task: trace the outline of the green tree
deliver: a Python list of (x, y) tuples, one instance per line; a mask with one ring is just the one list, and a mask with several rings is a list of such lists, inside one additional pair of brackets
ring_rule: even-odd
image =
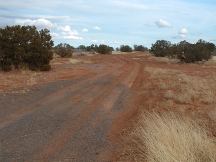
[(52, 53), (51, 49), (53, 45), (53, 42), (49, 33), (49, 30), (45, 29), (39, 31), (33, 26), (22, 26), (16, 25), (18, 26), (6, 26), (5, 28), (1, 28), (0, 31), (0, 68), (3, 70), (8, 71), (14, 68), (18, 69), (24, 66), (27, 67), (32, 70), (47, 70), (51, 69), (49, 64), (52, 57)]
[(203, 40), (199, 40), (197, 43), (193, 44), (190, 43), (186, 41), (182, 41), (177, 44), (171, 44), (171, 42), (163, 40), (160, 40), (156, 42), (156, 43), (152, 45), (151, 50), (151, 51), (155, 56), (160, 57), (164, 57), (177, 58), (182, 62), (188, 63), (192, 63), (200, 61), (205, 61), (209, 60), (212, 56), (215, 50), (215, 45), (212, 43), (207, 42)]
[(152, 45), (151, 50), (152, 53), (157, 57), (163, 57), (168, 56), (170, 55), (169, 51), (170, 53), (170, 49), (172, 45), (171, 42), (164, 40), (160, 40), (156, 41), (156, 43)]
[(78, 49), (85, 51), (86, 51), (86, 46), (85, 45), (81, 45), (77, 47), (79, 48)]
[(148, 51), (148, 48), (143, 46), (144, 45), (134, 45), (134, 51), (139, 51), (143, 52)]
[(120, 51), (123, 52), (132, 52), (133, 51), (131, 47), (128, 45), (121, 45), (120, 47)]
[(197, 43), (193, 44), (191, 44), (185, 41), (179, 43), (177, 47), (178, 49), (177, 55), (179, 59), (183, 62), (190, 63), (201, 61), (205, 61), (209, 60), (212, 56), (215, 49), (215, 45), (212, 43), (207, 42), (203, 40), (199, 40)]
[(103, 54), (111, 54), (113, 50), (113, 48), (103, 44), (102, 44), (98, 46), (96, 50), (98, 53)]
[(61, 43), (56, 46), (55, 47), (55, 51), (57, 54), (58, 55), (61, 57), (72, 57), (73, 53), (74, 47), (68, 44), (64, 43), (65, 44)]
[(118, 47), (114, 50), (119, 51), (120, 51), (120, 48)]
[(98, 45), (93, 44), (91, 45), (86, 47), (86, 51), (91, 52), (96, 52), (98, 48)]

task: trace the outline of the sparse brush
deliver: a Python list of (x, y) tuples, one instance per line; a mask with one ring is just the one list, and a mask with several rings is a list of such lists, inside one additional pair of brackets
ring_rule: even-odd
[(160, 114), (154, 113), (146, 113), (140, 116), (140, 119), (136, 128), (132, 135), (133, 142), (135, 143), (136, 161), (159, 162), (216, 162), (216, 142), (214, 138), (209, 136), (207, 129), (197, 124), (194, 120), (171, 113), (164, 113)]

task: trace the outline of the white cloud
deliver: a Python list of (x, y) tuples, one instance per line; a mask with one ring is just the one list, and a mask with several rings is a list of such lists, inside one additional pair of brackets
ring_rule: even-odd
[[(86, 34), (86, 39), (82, 44), (88, 44), (92, 39), (98, 39), (105, 38), (109, 40), (117, 39), (118, 40), (122, 40), (122, 45), (125, 41), (130, 44), (143, 41), (143, 38), (147, 38), (144, 41), (150, 46), (152, 42), (158, 39), (165, 39), (174, 38), (171, 40), (178, 41), (175, 39), (180, 39), (184, 37), (188, 38), (189, 40), (201, 38), (210, 38), (214, 36), (215, 24), (213, 17), (216, 13), (214, 5), (209, 5), (208, 2), (204, 3), (195, 3), (190, 1), (180, 0), (167, 0), (163, 1), (159, 0), (111, 0), (107, 1), (73, 0), (72, 4), (70, 0), (61, 1), (57, 0), (52, 1), (48, 0), (44, 3), (40, 0), (32, 0), (34, 1), (25, 0), (21, 1), (13, 0), (6, 1), (0, 0), (1, 7), (3, 8), (0, 12), (0, 18), (1, 20), (0, 25), (13, 25), (16, 19), (27, 19), (31, 21), (43, 18), (61, 26), (67, 25), (71, 25), (71, 29), (79, 31), (78, 37), (84, 37)], [(56, 26), (50, 30), (59, 34), (57, 38), (63, 41), (68, 41), (63, 39), (61, 31)], [(180, 29), (185, 26), (189, 29), (189, 33), (185, 34), (180, 34)], [(101, 32), (92, 28), (97, 25), (101, 28)], [(89, 29), (88, 33), (83, 31), (83, 27)], [(75, 15), (70, 13), (71, 10), (76, 11)], [(23, 12), (15, 12), (13, 18), (13, 11), (18, 10)], [(106, 30), (105, 26), (110, 26), (110, 30)], [(199, 31), (203, 33), (203, 35), (198, 35)], [(166, 29), (167, 24), (172, 26)], [(116, 42), (110, 41), (111, 45)], [(93, 33), (94, 34), (93, 38), (90, 37)], [(161, 33), (162, 28), (165, 32)], [(146, 21), (140, 21), (141, 18)], [(130, 34), (134, 32), (138, 34)], [(210, 24), (207, 27), (206, 24)]]
[(107, 44), (108, 42), (109, 41), (102, 40), (98, 40), (94, 39), (96, 40), (91, 40), (91, 42), (98, 44)]
[(28, 25), (32, 26), (33, 25), (37, 27), (38, 28), (42, 28), (53, 29), (55, 32), (52, 31), (51, 34), (54, 38), (73, 39), (78, 40), (83, 39), (76, 30), (72, 30), (70, 26), (68, 25), (63, 26), (59, 26), (56, 24), (54, 24), (50, 21), (44, 18), (39, 18), (41, 19), (33, 19), (35, 20), (29, 19), (17, 19), (15, 20), (15, 24), (24, 25)]
[(119, 41), (115, 41), (117, 40), (113, 41), (114, 44), (123, 44)]
[(51, 33), (50, 33), (52, 37), (56, 38), (60, 36), (58, 35), (60, 34), (53, 32)]
[(45, 28), (50, 29), (54, 27), (55, 26), (52, 22), (48, 20), (43, 18), (38, 18), (40, 19), (31, 20), (33, 19), (19, 19), (15, 20), (15, 23), (21, 25), (28, 25), (33, 26), (33, 25), (39, 28)]
[(188, 33), (188, 29), (184, 27), (185, 28), (181, 28), (179, 32), (179, 36), (182, 38), (186, 38)]
[(72, 30), (70, 26), (68, 25), (63, 26), (59, 27), (59, 30), (61, 30), (62, 37), (65, 39), (72, 39), (79, 40), (83, 39), (76, 30)]
[(98, 43), (98, 40), (90, 40), (94, 43)]
[(70, 32), (71, 31), (71, 27), (68, 25), (64, 25), (66, 26), (61, 26), (59, 27), (62, 31), (66, 33), (66, 32)]
[(187, 37), (186, 36), (185, 34), (179, 34), (179, 37), (183, 39)]
[(101, 29), (102, 28), (98, 26), (94, 26), (93, 29), (96, 30), (100, 31)]
[(160, 28), (172, 27), (171, 26), (171, 24), (165, 20), (161, 19), (160, 19), (154, 23)]
[(100, 43), (103, 44), (107, 44), (107, 41), (103, 40), (100, 40)]
[(186, 28), (182, 28), (179, 32), (179, 34), (188, 34), (188, 29)]
[(87, 32), (90, 31), (86, 28), (83, 28), (82, 31), (83, 32)]

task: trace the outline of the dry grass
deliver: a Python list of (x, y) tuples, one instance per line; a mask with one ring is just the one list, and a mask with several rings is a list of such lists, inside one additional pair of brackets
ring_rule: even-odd
[(191, 76), (187, 75), (180, 71), (176, 70), (165, 69), (157, 68), (146, 68), (145, 70), (151, 75), (152, 79), (156, 80), (156, 82), (158, 89), (163, 90), (165, 91), (164, 96), (167, 99), (174, 100), (175, 102), (182, 103), (190, 103), (197, 102), (195, 103), (213, 104), (216, 100), (216, 78), (213, 76), (209, 76), (209, 78), (205, 77), (205, 78), (197, 76)]
[(213, 56), (212, 59), (208, 60), (210, 61), (205, 62), (205, 65), (211, 66), (215, 66), (216, 64), (216, 56)]
[(216, 61), (216, 56), (213, 56), (212, 59), (214, 61)]
[(161, 62), (169, 64), (175, 64), (179, 62), (179, 60), (177, 59), (172, 59), (165, 57), (150, 57), (149, 59), (159, 62)]
[(88, 64), (93, 63), (91, 61), (83, 60), (81, 60), (72, 58), (68, 60), (70, 61), (69, 62), (72, 64), (80, 64), (85, 63), (83, 64)]
[(214, 138), (209, 136), (208, 132), (205, 128), (198, 125), (194, 120), (171, 113), (164, 113), (160, 115), (156, 113), (146, 113), (140, 116), (140, 119), (136, 128), (131, 137), (135, 145), (133, 152), (135, 153), (134, 157), (134, 161), (138, 161), (157, 162), (216, 162), (216, 142)]
[(82, 62), (83, 61), (76, 59), (71, 59), (73, 58), (69, 59), (70, 63), (73, 64), (77, 64)]
[(90, 70), (86, 68), (77, 66), (78, 67), (73, 66), (76, 64), (89, 64), (94, 63), (90, 60), (86, 60), (65, 58), (54, 58), (51, 62), (52, 69), (48, 72), (39, 72), (31, 71), (27, 69), (15, 70), (8, 72), (0, 72), (0, 76), (1, 80), (0, 85), (0, 93), (21, 93), (21, 94), (25, 93), (29, 91), (31, 87), (44, 83), (46, 83), (58, 80), (64, 80), (70, 78), (70, 80), (73, 76), (73, 78), (88, 74)]
[[(216, 135), (215, 127), (216, 115), (216, 89), (215, 64), (210, 65), (182, 64), (178, 64), (170, 65), (169, 60), (163, 59), (165, 60), (157, 60), (157, 62), (164, 62), (159, 64), (160, 66), (156, 64), (146, 66), (143, 74), (147, 80), (142, 84), (141, 83), (143, 93), (140, 94), (141, 105), (139, 105), (141, 111), (148, 111), (167, 112), (165, 113), (145, 113), (139, 116), (133, 131), (129, 130), (129, 132), (124, 139), (127, 141), (119, 161), (156, 162), (216, 162), (216, 140), (214, 136)], [(163, 63), (167, 61), (168, 65)], [(170, 113), (171, 110), (174, 113)]]

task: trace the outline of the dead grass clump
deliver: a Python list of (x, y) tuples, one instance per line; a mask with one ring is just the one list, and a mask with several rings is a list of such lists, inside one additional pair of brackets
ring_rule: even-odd
[(83, 61), (76, 59), (71, 59), (73, 58), (69, 59), (70, 63), (73, 64), (77, 64), (82, 62)]
[(135, 151), (136, 155), (135, 161), (160, 162), (216, 162), (216, 142), (214, 138), (209, 136), (207, 129), (198, 125), (194, 120), (176, 115), (173, 113), (164, 113), (160, 115), (156, 113), (147, 113), (143, 115), (142, 114), (135, 130), (132, 134), (132, 138), (135, 144)]
[(91, 64), (92, 62), (91, 61), (83, 60), (75, 59), (71, 58), (70, 60), (69, 58), (69, 62), (72, 64), (83, 64), (81, 63), (87, 64)]
[(216, 65), (216, 56), (213, 56), (212, 59), (211, 59), (204, 63), (206, 64), (203, 65), (214, 65), (212, 66)]
[[(181, 62), (177, 59), (165, 57), (149, 57), (149, 60), (158, 61), (156, 62), (171, 64), (175, 64)], [(153, 56), (151, 54), (148, 56)]]

